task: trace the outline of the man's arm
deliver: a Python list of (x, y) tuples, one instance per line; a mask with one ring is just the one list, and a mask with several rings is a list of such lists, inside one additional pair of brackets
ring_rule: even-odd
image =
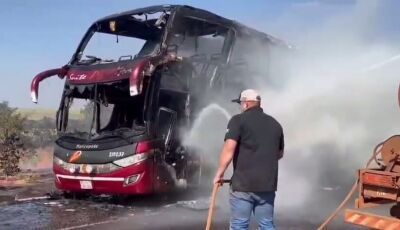
[(223, 147), (220, 157), (220, 161), (218, 169), (215, 177), (213, 182), (215, 183), (213, 184), (220, 182), (223, 178), (225, 172), (227, 168), (231, 162), (233, 158), (235, 151), (237, 143), (238, 142), (232, 139), (227, 139)]
[(224, 140), (225, 140), (223, 148), (220, 157), (220, 161), (218, 169), (214, 179), (214, 184), (220, 182), (221, 179), (223, 179), (224, 174), (226, 170), (233, 158), (238, 141), (240, 138), (240, 119), (238, 115), (233, 116), (228, 123), (227, 130)]

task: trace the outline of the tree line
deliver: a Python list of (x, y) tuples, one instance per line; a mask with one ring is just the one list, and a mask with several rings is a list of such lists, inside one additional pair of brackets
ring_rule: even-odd
[(11, 176), (20, 172), (19, 164), (20, 158), (29, 154), (33, 154), (33, 149), (51, 144), (57, 136), (54, 119), (52, 118), (45, 117), (39, 120), (30, 120), (18, 113), (17, 108), (10, 107), (7, 101), (0, 102), (0, 174)]

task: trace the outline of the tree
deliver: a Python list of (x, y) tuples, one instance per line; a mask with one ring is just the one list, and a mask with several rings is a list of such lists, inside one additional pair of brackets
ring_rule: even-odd
[(14, 175), (20, 171), (18, 164), (21, 157), (23, 153), (21, 149), (22, 148), (22, 144), (19, 139), (22, 133), (23, 129), (23, 125), (26, 119), (16, 112), (17, 108), (10, 108), (8, 102), (0, 102), (0, 171), (7, 176), (11, 176)]

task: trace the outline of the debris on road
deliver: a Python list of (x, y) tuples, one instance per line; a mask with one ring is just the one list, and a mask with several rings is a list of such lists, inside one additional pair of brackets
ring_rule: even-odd
[(38, 196), (40, 197), (35, 197), (23, 198), (19, 198), (15, 197), (15, 201), (20, 202), (30, 201), (39, 200), (50, 199), (50, 196)]

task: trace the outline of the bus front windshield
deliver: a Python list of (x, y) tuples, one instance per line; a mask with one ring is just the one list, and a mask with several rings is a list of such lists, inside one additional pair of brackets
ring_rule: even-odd
[[(57, 116), (59, 130), (64, 135), (73, 136), (82, 139), (90, 139), (101, 138), (105, 136), (121, 135), (128, 136), (133, 136), (143, 134), (145, 129), (145, 124), (143, 116), (144, 112), (144, 98), (143, 94), (132, 97), (127, 93), (125, 94), (123, 90), (119, 91), (117, 86), (103, 85), (87, 85), (83, 86), (67, 86), (68, 96), (63, 96), (62, 104)], [(96, 91), (98, 97), (94, 97)]]
[(148, 56), (154, 54), (159, 50), (165, 26), (169, 15), (165, 13), (152, 13), (154, 14), (138, 15), (129, 15), (112, 19), (109, 19), (98, 22), (91, 27), (89, 33), (84, 39), (84, 44), (79, 51), (74, 64), (86, 65), (106, 63), (110, 63), (125, 60), (130, 60), (139, 57)]

